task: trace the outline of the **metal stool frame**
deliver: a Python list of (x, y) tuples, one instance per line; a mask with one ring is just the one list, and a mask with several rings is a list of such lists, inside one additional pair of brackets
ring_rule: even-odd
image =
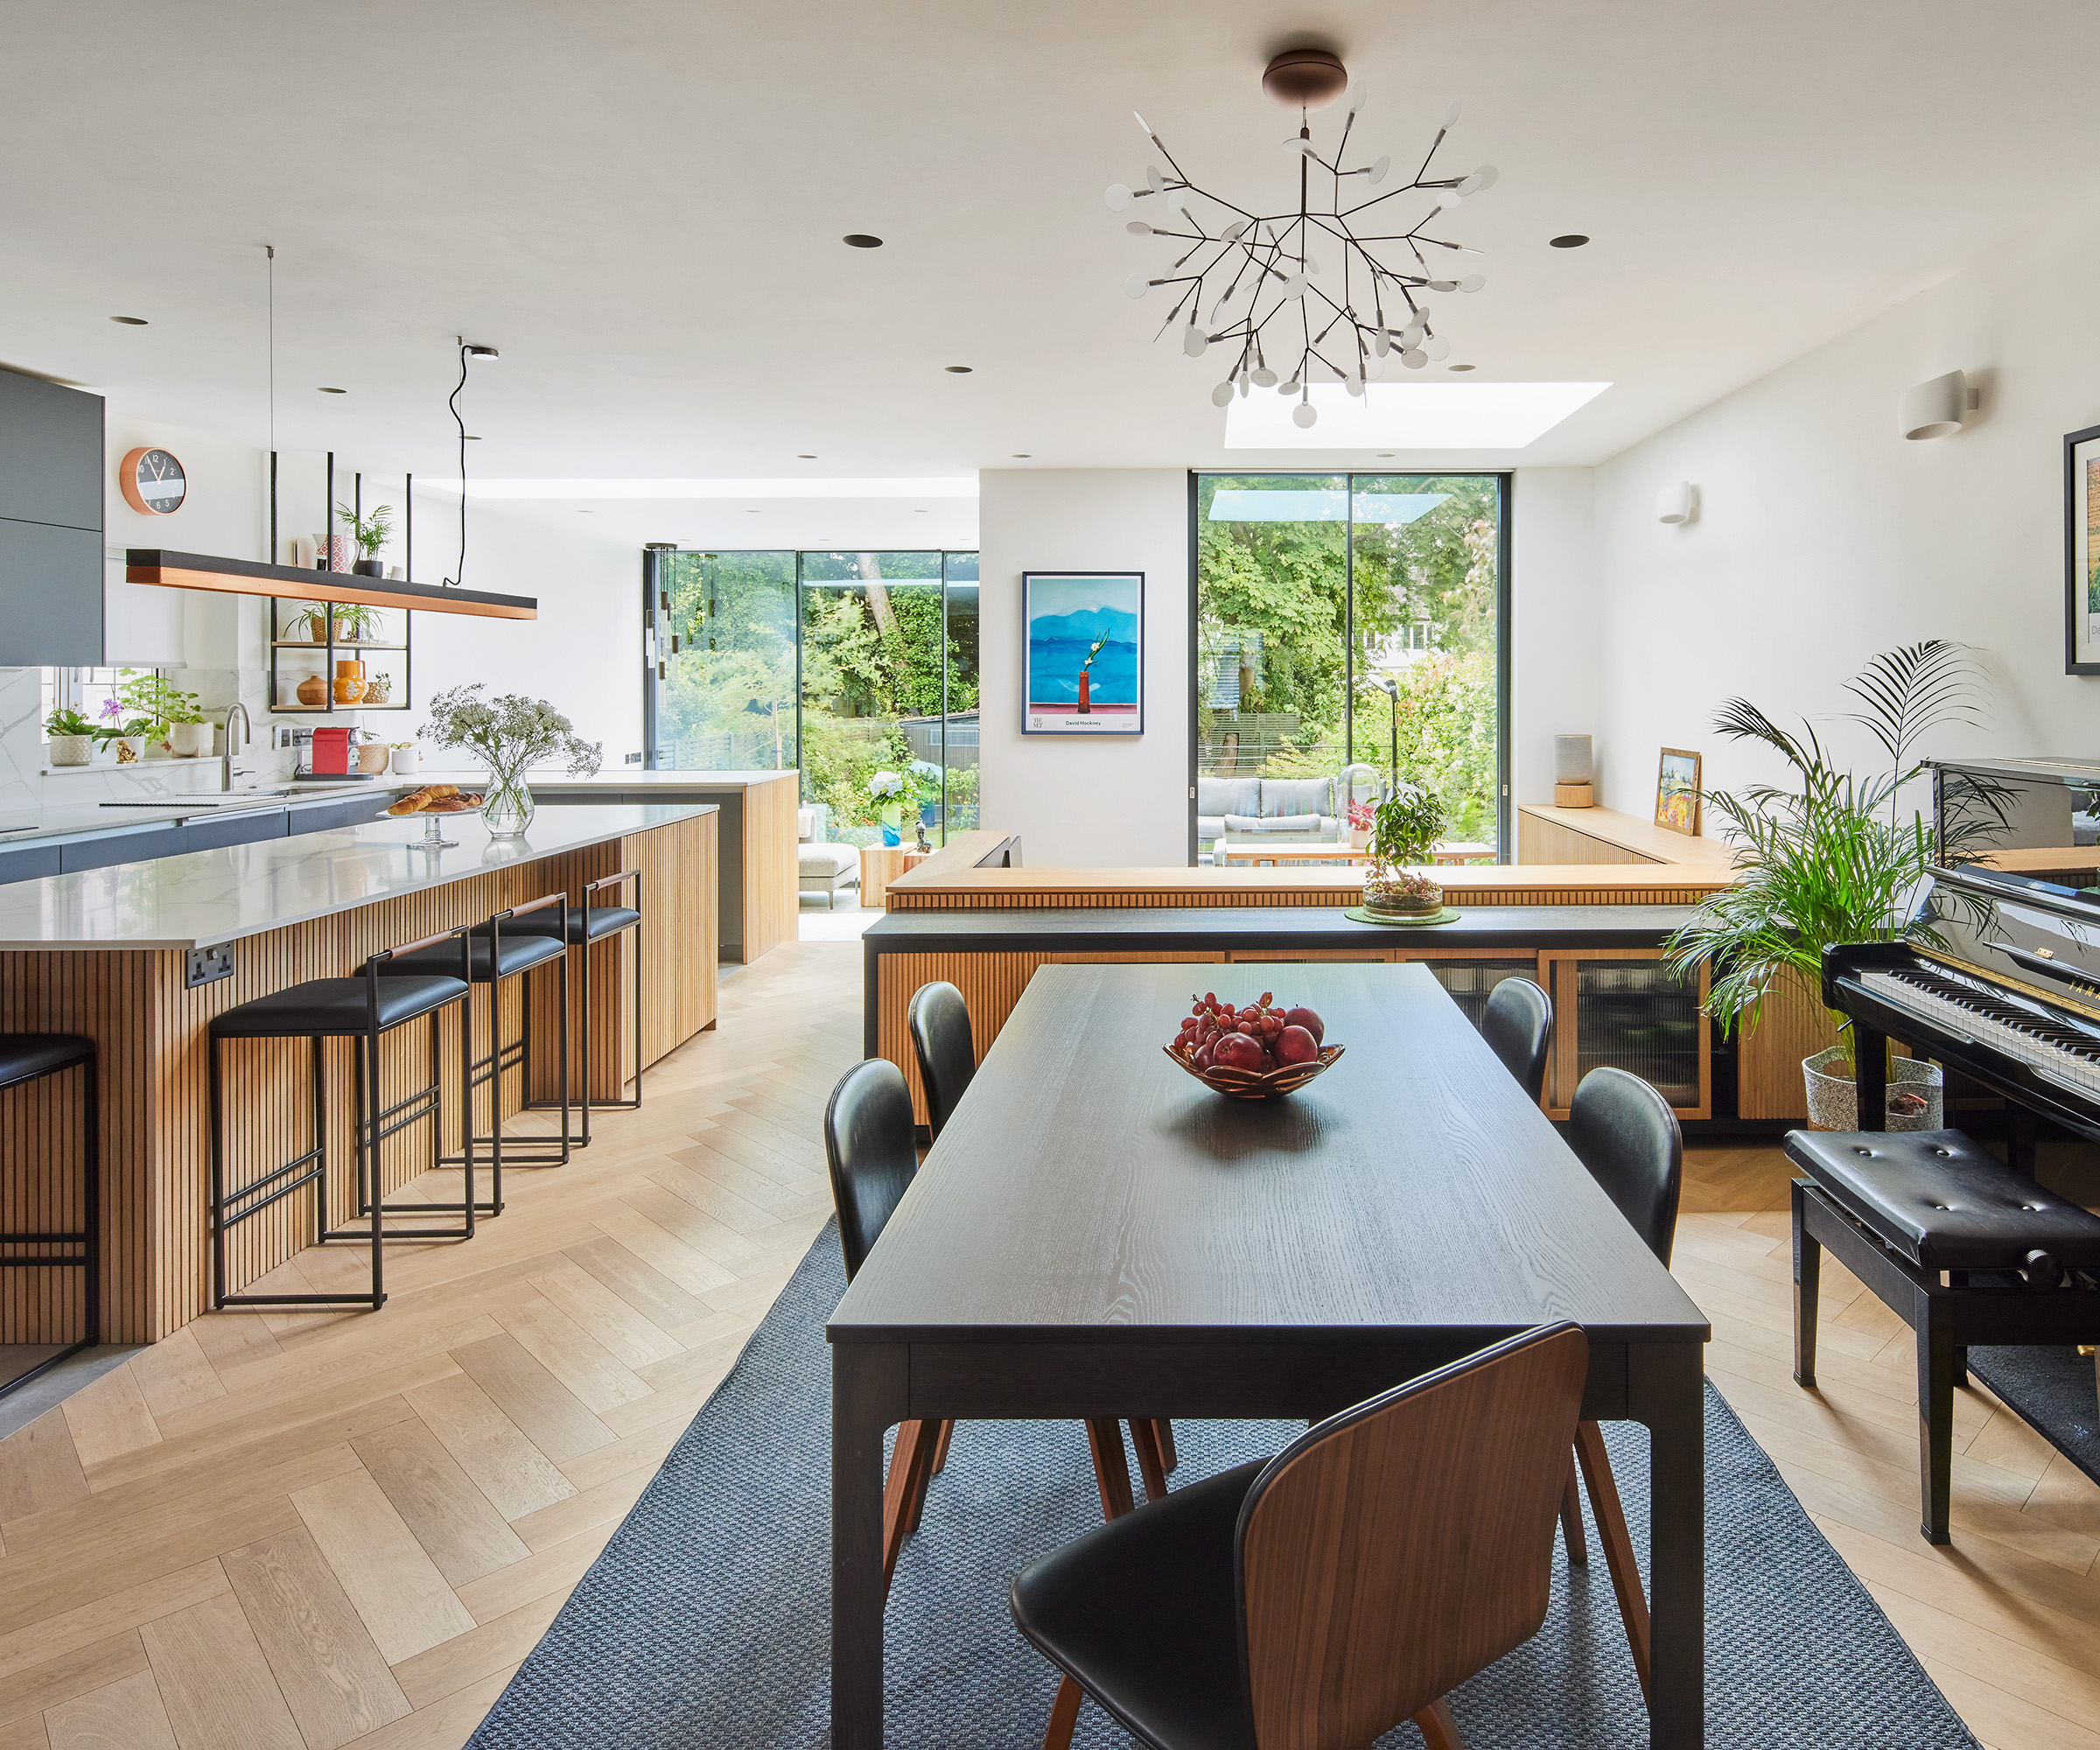
[[(637, 866), (589, 883), (583, 889), (581, 942), (569, 940), (564, 920), (564, 941), (570, 947), (581, 946), (579, 1033), (583, 1067), (580, 1130), (576, 1145), (587, 1148), (591, 1141), (590, 1116), (594, 1105), (600, 1110), (638, 1110), (641, 1103), (642, 980), (640, 957), (641, 919), (594, 939), (588, 934), (592, 896), (632, 880), (635, 889), (634, 910), (642, 913), (642, 872)], [(637, 958), (633, 986), (634, 1032), (637, 1063), (634, 1098), (594, 1098), (591, 1081), (592, 1012), (591, 999), (591, 949), (600, 943), (612, 942), (630, 929), (635, 933)], [(551, 1110), (557, 1102), (550, 1101), (527, 1102), (530, 1110)]]
[[(225, 1176), (223, 1040), (214, 1031), (209, 1039), (210, 1156), (214, 1308), (263, 1306), (367, 1306), (374, 1311), (385, 1303), (382, 1246), (388, 1235), (382, 1223), (384, 1200), (367, 1194), (380, 1182), (379, 1144), (388, 1135), (424, 1118), (431, 1121), (435, 1152), (441, 1147), (441, 1094), (434, 1074), (432, 1086), (384, 1110), (380, 1110), (380, 1040), (390, 1028), (378, 1025), (380, 970), (390, 959), (453, 939), (460, 941), (462, 971), (472, 971), (466, 926), (460, 926), (372, 956), (361, 969), (367, 986), (368, 1021), (363, 1033), (349, 1035), (358, 1046), (358, 1095), (364, 1111), (356, 1128), (361, 1229), (330, 1228), (327, 1224), (328, 1166), (325, 1034), (308, 1034), (312, 1050), (312, 1104), (314, 1145), (303, 1154), (228, 1194)], [(227, 1292), (227, 1237), (234, 1227), (309, 1183), (315, 1183), (315, 1244), (342, 1239), (370, 1243), (372, 1286), (368, 1294), (235, 1294)], [(454, 1001), (462, 1004), (462, 1040), (471, 1040), (472, 980), (463, 994), (410, 1019), (428, 1018), (433, 1039), (432, 1068), (436, 1071), (438, 1018)], [(452, 1238), (472, 1236), (474, 1209), (471, 1160), (467, 1165), (463, 1231), (436, 1236)], [(420, 1108), (389, 1127), (385, 1120), (411, 1105)], [(301, 1037), (291, 1032), (246, 1036), (259, 1039)], [(464, 1071), (472, 1044), (463, 1046)], [(430, 1236), (404, 1232), (398, 1238)]]
[[(531, 1073), (532, 1005), (529, 983), (524, 988), (520, 1035), (507, 1042), (500, 1041), (500, 947), (503, 922), (554, 906), (567, 906), (567, 892), (559, 890), (494, 914), (475, 930), (487, 932), (490, 955), (489, 1054), (469, 1058), (463, 1154), (441, 1156), (441, 1165), (460, 1165), (486, 1144), (492, 1172), (492, 1200), (478, 1207), (481, 1214), (500, 1214), (503, 1167), (548, 1167), (567, 1165), (575, 1147), (570, 1125), (570, 1012), (567, 953), (545, 962), (557, 971), (559, 1097), (542, 1104), (543, 1109), (563, 1110), (559, 1152), (522, 1153), (514, 1143), (507, 1155), (501, 1138), (500, 1075), (521, 1065), (528, 1089)], [(475, 1130), (475, 1091), (485, 1085), (491, 1088), (492, 1130), (485, 1135)], [(524, 978), (539, 966), (508, 976)]]
[(66, 1064), (14, 1078), (0, 1085), (0, 1089), (17, 1088), (76, 1067), (83, 1072), (83, 1231), (33, 1233), (0, 1232), (0, 1254), (22, 1245), (78, 1247), (78, 1252), (71, 1256), (30, 1257), (0, 1255), (1, 1268), (81, 1268), (84, 1271), (85, 1335), (0, 1386), (1, 1398), (101, 1341), (101, 1212), (98, 1062), (92, 1045), (88, 1055)]

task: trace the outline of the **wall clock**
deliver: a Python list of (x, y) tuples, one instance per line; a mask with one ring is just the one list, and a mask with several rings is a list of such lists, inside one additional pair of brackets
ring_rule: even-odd
[(187, 486), (186, 476), (178, 458), (164, 449), (149, 446), (133, 449), (124, 456), (119, 468), (119, 484), (124, 498), (132, 509), (146, 514), (166, 515), (178, 510), (186, 500)]

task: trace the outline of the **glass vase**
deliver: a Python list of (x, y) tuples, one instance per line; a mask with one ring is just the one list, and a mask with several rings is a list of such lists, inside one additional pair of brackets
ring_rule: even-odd
[(508, 772), (493, 770), (486, 786), (481, 816), (491, 839), (514, 839), (523, 836), (536, 815), (536, 806), (522, 772)]

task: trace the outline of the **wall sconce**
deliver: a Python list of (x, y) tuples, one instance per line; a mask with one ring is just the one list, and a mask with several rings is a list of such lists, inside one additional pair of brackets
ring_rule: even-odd
[(1980, 391), (1968, 385), (1964, 373), (1957, 369), (1911, 388), (1903, 394), (1899, 402), (1899, 429), (1904, 439), (1926, 440), (1953, 435), (1963, 429), (1964, 413), (1980, 407)]
[(1658, 522), (1667, 525), (1680, 525), (1694, 519), (1698, 508), (1697, 487), (1690, 482), (1678, 482), (1662, 490), (1656, 496), (1656, 513)]

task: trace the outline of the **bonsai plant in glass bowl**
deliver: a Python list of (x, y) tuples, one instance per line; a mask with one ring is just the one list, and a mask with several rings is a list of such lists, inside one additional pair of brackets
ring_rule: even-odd
[(1434, 847), (1446, 830), (1448, 817), (1440, 799), (1419, 782), (1396, 787), (1395, 793), (1374, 810), (1368, 849), (1373, 858), (1364, 884), (1363, 910), (1376, 918), (1424, 920), (1440, 915), (1444, 909), (1443, 889), (1433, 875), (1423, 872), (1433, 864)]

